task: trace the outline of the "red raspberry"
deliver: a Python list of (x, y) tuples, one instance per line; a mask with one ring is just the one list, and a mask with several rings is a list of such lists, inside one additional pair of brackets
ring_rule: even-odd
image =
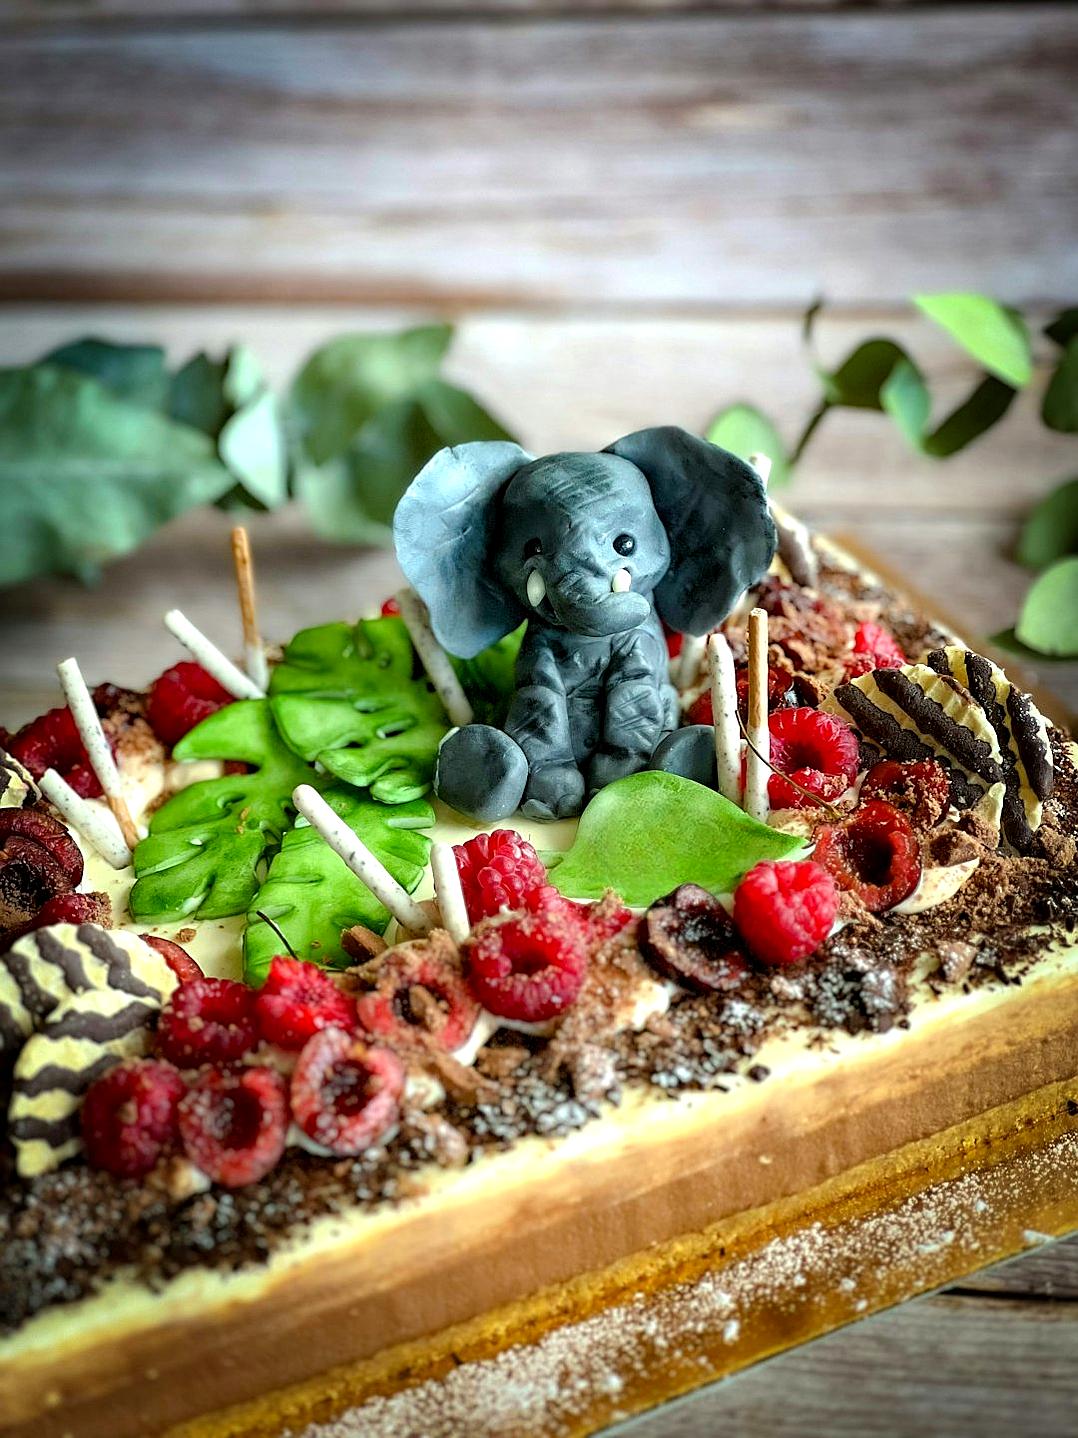
[(846, 663), (846, 679), (854, 678), (881, 668), (899, 668), (910, 662), (891, 633), (881, 625), (866, 620), (858, 624), (853, 641), (853, 651)]
[(916, 888), (922, 870), (919, 843), (908, 818), (891, 805), (879, 800), (871, 800), (858, 808), (850, 818), (840, 824), (822, 826), (816, 829), (814, 859), (830, 871), (840, 889), (854, 892), (871, 912), (881, 912), (904, 900)]
[(632, 911), (625, 906), (617, 895), (610, 890), (601, 901), (589, 902), (571, 900), (562, 895), (552, 885), (546, 884), (526, 895), (524, 907), (528, 913), (557, 913), (578, 929), (588, 949), (589, 953), (620, 933), (633, 919)]
[(276, 1166), (284, 1151), (289, 1118), (286, 1081), (271, 1068), (258, 1066), (234, 1071), (208, 1069), (197, 1077), (179, 1106), (180, 1135), (188, 1158), (210, 1179), (231, 1189), (259, 1181)]
[(207, 1064), (226, 1064), (240, 1060), (255, 1048), (259, 1039), (254, 992), (243, 983), (215, 978), (199, 978), (183, 984), (174, 990), (162, 1012), (158, 1027), (158, 1044), (165, 1057), (182, 1069)]
[(397, 1120), (406, 1074), (401, 1060), (388, 1048), (371, 1046), (339, 1029), (327, 1029), (310, 1039), (300, 1055), (290, 1083), (293, 1118), (308, 1137), (338, 1155), (357, 1155), (385, 1134)]
[(778, 965), (794, 963), (813, 953), (828, 935), (838, 910), (838, 895), (832, 875), (817, 862), (760, 862), (743, 877), (734, 894), (734, 923), (753, 955), (763, 963)]
[[(792, 675), (788, 670), (771, 664), (768, 668), (768, 709), (773, 712), (789, 704), (795, 697), (792, 687)], [(710, 690), (705, 690), (692, 704), (687, 712), (688, 722), (695, 724), (714, 724), (712, 701)], [(736, 692), (739, 711), (743, 719), (747, 718), (748, 706), (748, 666), (739, 666), (736, 672)]]
[(546, 884), (546, 871), (533, 846), (513, 830), (501, 829), (489, 834), (480, 834), (460, 845), (453, 846), (470, 921), (475, 925), (481, 918), (495, 916), (504, 908), (515, 910), (522, 908), (528, 895)]
[(915, 831), (926, 831), (934, 826), (947, 810), (950, 802), (950, 780), (942, 764), (932, 760), (909, 762), (883, 760), (870, 769), (861, 784), (859, 801), (883, 800), (906, 814)]
[(451, 1051), (461, 1046), (471, 1034), (479, 1015), (479, 1005), (470, 992), (459, 969), (429, 950), (421, 942), (395, 949), (380, 962), (375, 990), (360, 996), (356, 1004), (358, 1022), (371, 1037), (394, 1041), (399, 1046), (409, 1046), (426, 1037), (443, 1050)]
[(174, 1147), (179, 1136), (178, 1109), (187, 1087), (180, 1073), (167, 1062), (141, 1060), (115, 1065), (86, 1090), (80, 1121), (88, 1161), (92, 1167), (104, 1170), (119, 1178), (139, 1178), (148, 1173), (163, 1155)]
[(204, 978), (203, 971), (191, 955), (177, 942), (143, 932), (139, 937), (146, 943), (159, 952), (181, 985)]
[[(40, 847), (59, 869), (64, 877), (66, 889), (73, 890), (83, 880), (84, 862), (82, 851), (65, 826), (46, 812), (41, 810), (7, 808), (0, 810), (0, 863), (3, 863), (8, 840), (16, 835)], [(18, 845), (20, 852), (29, 853)]]
[(55, 769), (80, 796), (89, 798), (100, 797), (103, 792), (90, 764), (89, 759), (69, 709), (61, 707), (49, 711), (26, 724), (12, 737), (7, 746), (8, 752), (19, 761), (39, 780), (49, 767)]
[(400, 606), (396, 597), (392, 596), (383, 601), (380, 611), (382, 617), (392, 617), (400, 615)]
[(857, 776), (859, 763), (859, 744), (850, 726), (835, 716), (806, 706), (778, 710), (769, 717), (771, 766), (780, 772), (771, 775), (767, 787), (772, 808), (804, 808), (812, 806), (811, 800), (781, 776), (788, 775), (803, 788), (825, 800), (831, 800), (839, 796)]
[(315, 1033), (330, 1027), (354, 1030), (356, 1023), (355, 1005), (352, 1000), (339, 990), (329, 975), (313, 963), (279, 955), (272, 959), (266, 979), (255, 1000), (255, 1013), (262, 1038), (286, 1050), (299, 1051)]
[(202, 720), (233, 701), (233, 697), (209, 673), (196, 663), (183, 660), (165, 671), (151, 684), (147, 703), (147, 718), (156, 735), (167, 746), (172, 747)]
[(561, 1014), (576, 1000), (585, 976), (587, 957), (584, 934), (578, 918), (568, 916), (559, 908), (553, 907), (523, 916), (491, 920), (476, 931), (463, 944), (466, 972), (473, 993), (492, 1014), (524, 1022), (541, 1022)]
[(676, 658), (681, 654), (685, 635), (670, 628), (664, 621), (662, 626), (668, 652), (670, 658)]
[(68, 892), (59, 894), (47, 900), (39, 910), (26, 922), (13, 929), (6, 930), (0, 941), (0, 953), (5, 952), (18, 939), (29, 933), (52, 925), (65, 923), (74, 924), (91, 923), (110, 928), (112, 921), (112, 907), (107, 895), (99, 892), (91, 893)]

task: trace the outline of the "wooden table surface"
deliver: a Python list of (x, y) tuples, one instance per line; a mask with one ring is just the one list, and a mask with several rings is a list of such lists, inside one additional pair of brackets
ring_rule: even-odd
[[(425, 0), (314, 0), (0, 0), (0, 364), (19, 363), (81, 333), (164, 341), (177, 360), (243, 338), (282, 385), (311, 346), (334, 333), (448, 315), (459, 323), (450, 365), (531, 448), (596, 447), (648, 422), (701, 427), (722, 404), (748, 398), (773, 413), (791, 439), (817, 393), (798, 341), (799, 311), (822, 289), (833, 303), (819, 333), (823, 357), (834, 359), (874, 331), (907, 340), (947, 402), (972, 375), (940, 333), (912, 318), (905, 299), (919, 290), (981, 289), (1042, 316), (1078, 299), (1077, 8), (1069, 4), (892, 6), (650, 0)], [(840, 1332), (636, 1423), (633, 1438), (667, 1435), (1072, 1435), (1078, 1427), (1078, 1239)], [(1075, 467), (1073, 444), (1039, 424), (1036, 385), (989, 438), (942, 466), (912, 455), (882, 417), (846, 412), (829, 418), (788, 498), (814, 524), (855, 535), (963, 623), (971, 642), (1011, 623), (1029, 576), (1007, 558), (1024, 511)], [(0, 595), (0, 721), (13, 726), (56, 700), (54, 662), (77, 652), (89, 677), (139, 685), (179, 655), (159, 619), (175, 603), (228, 647), (239, 644), (223, 514), (182, 517), (88, 592), (64, 580), (37, 581)], [(274, 635), (369, 607), (395, 586), (392, 557), (324, 546), (289, 509), (252, 521), (265, 629)], [(1043, 664), (1035, 675), (1078, 711), (1078, 665)]]

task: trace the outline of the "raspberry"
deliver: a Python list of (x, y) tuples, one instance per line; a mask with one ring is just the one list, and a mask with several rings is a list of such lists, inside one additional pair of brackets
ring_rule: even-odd
[(163, 1155), (174, 1147), (179, 1136), (178, 1109), (187, 1087), (180, 1073), (167, 1062), (140, 1060), (116, 1065), (94, 1082), (86, 1092), (81, 1113), (82, 1134), (89, 1164), (121, 1178), (140, 1178), (149, 1172)]
[(681, 654), (685, 635), (672, 629), (663, 621), (663, 631), (670, 659), (675, 658)]
[(191, 955), (179, 943), (143, 932), (139, 937), (146, 943), (159, 952), (181, 985), (204, 978), (203, 971)]
[[(65, 826), (46, 812), (39, 810), (6, 808), (0, 810), (0, 863), (4, 862), (4, 855), (9, 837), (18, 836), (42, 848), (61, 871), (68, 889), (74, 889), (82, 880), (84, 869), (83, 853)], [(19, 846), (21, 852), (30, 852)]]
[(828, 869), (841, 889), (854, 892), (871, 912), (881, 912), (900, 902), (912, 892), (920, 879), (921, 865), (919, 843), (908, 818), (891, 805), (880, 800), (871, 800), (858, 808), (850, 818), (840, 824), (820, 826), (816, 831), (814, 859)]
[(388, 1048), (371, 1046), (339, 1029), (327, 1029), (310, 1039), (300, 1055), (291, 1080), (292, 1111), (296, 1122), (307, 1136), (335, 1154), (358, 1155), (385, 1134), (397, 1120), (406, 1074), (400, 1059)]
[(754, 957), (764, 963), (778, 965), (794, 963), (812, 954), (829, 934), (838, 909), (838, 895), (833, 876), (817, 862), (765, 862), (758, 864), (743, 877), (734, 894), (734, 923)]
[(258, 1181), (274, 1167), (283, 1155), (289, 1118), (286, 1083), (282, 1076), (270, 1068), (258, 1066), (236, 1071), (208, 1069), (197, 1077), (179, 1107), (179, 1129), (186, 1155), (208, 1178), (231, 1189)]
[(172, 747), (202, 720), (233, 701), (233, 697), (205, 670), (196, 663), (185, 660), (164, 671), (151, 685), (147, 703), (147, 718), (156, 735), (165, 744)]
[(85, 893), (68, 892), (59, 894), (47, 900), (31, 918), (17, 927), (6, 931), (0, 941), (0, 953), (4, 952), (18, 939), (29, 933), (55, 924), (68, 923), (74, 924), (91, 923), (107, 928), (112, 926), (112, 907), (107, 895), (99, 892)]
[(451, 1051), (460, 1047), (471, 1034), (479, 1015), (479, 1005), (468, 989), (460, 970), (421, 942), (390, 951), (380, 962), (375, 989), (358, 997), (356, 1008), (359, 1023), (370, 1036), (408, 1046), (427, 1036), (442, 1050)]
[(315, 1033), (330, 1027), (354, 1030), (356, 1022), (355, 1006), (352, 1000), (339, 990), (329, 975), (313, 963), (279, 955), (272, 959), (267, 977), (255, 1000), (255, 1014), (263, 1039), (286, 1050), (299, 1051)]
[(466, 971), (472, 992), (492, 1014), (524, 1022), (539, 1022), (558, 1016), (574, 1002), (584, 981), (587, 961), (584, 933), (578, 919), (553, 906), (524, 916), (490, 920), (467, 939), (463, 946)]
[(383, 601), (380, 610), (381, 617), (391, 617), (400, 615), (400, 608), (398, 600), (392, 596)]
[(748, 969), (734, 926), (721, 903), (707, 889), (687, 882), (654, 903), (642, 918), (638, 933), (640, 950), (645, 959), (662, 975), (701, 993), (723, 992), (737, 988)]
[(522, 909), (528, 894), (546, 884), (546, 871), (533, 847), (514, 830), (502, 829), (489, 834), (480, 834), (460, 845), (453, 846), (470, 922), (474, 924), (484, 917), (492, 917), (504, 909)]
[(846, 663), (846, 679), (854, 678), (881, 668), (900, 668), (909, 662), (891, 633), (881, 625), (866, 620), (858, 624), (853, 641), (853, 651)]
[(932, 760), (909, 762), (882, 760), (867, 772), (860, 789), (860, 801), (883, 800), (905, 813), (914, 829), (920, 832), (932, 828), (946, 812), (950, 802), (950, 782), (947, 772), (941, 764)]
[(49, 711), (23, 726), (11, 739), (7, 746), (8, 752), (25, 766), (36, 779), (40, 779), (47, 769), (54, 768), (80, 796), (88, 798), (101, 797), (102, 790), (90, 763), (69, 708), (61, 707)]
[(182, 1069), (203, 1064), (225, 1064), (239, 1060), (255, 1048), (259, 1038), (255, 1010), (255, 993), (243, 983), (215, 978), (200, 978), (180, 985), (174, 990), (162, 1012), (158, 1027), (158, 1044), (165, 1057)]
[(780, 709), (769, 717), (770, 763), (779, 773), (771, 775), (767, 787), (772, 808), (811, 808), (812, 801), (781, 776), (787, 775), (803, 788), (825, 800), (837, 798), (857, 776), (859, 763), (859, 744), (850, 726), (835, 716), (807, 707)]
[[(793, 688), (793, 677), (789, 670), (775, 665), (768, 665), (768, 709), (773, 712), (795, 701), (796, 697)], [(707, 690), (695, 699), (686, 714), (687, 721), (692, 724), (714, 724), (711, 692)], [(739, 711), (743, 719), (748, 717), (748, 666), (739, 666), (736, 672), (736, 692)]]

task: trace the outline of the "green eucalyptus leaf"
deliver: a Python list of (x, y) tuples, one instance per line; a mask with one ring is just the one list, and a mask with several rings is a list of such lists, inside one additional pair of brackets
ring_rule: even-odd
[(1045, 392), (1042, 408), (1042, 416), (1046, 425), (1054, 430), (1065, 433), (1078, 432), (1078, 338), (1071, 338)]
[(1016, 549), (1016, 557), (1019, 563), (1036, 570), (1042, 569), (1059, 559), (1078, 552), (1078, 476), (1060, 485), (1039, 503), (1025, 521)]
[(258, 359), (248, 347), (234, 345), (219, 362), (202, 353), (196, 355), (173, 377), (169, 399), (171, 414), (197, 427), (216, 441), (220, 458), (233, 475), (235, 483), (219, 502), (222, 508), (233, 510), (249, 507), (272, 510), (288, 496), (288, 466), (278, 402), (266, 385)]
[(706, 432), (706, 438), (712, 443), (746, 460), (754, 453), (765, 454), (773, 461), (768, 490), (773, 491), (787, 485), (790, 479), (790, 470), (784, 444), (771, 420), (758, 409), (748, 404), (735, 404), (723, 410), (713, 419)]
[(97, 380), (121, 398), (150, 409), (161, 409), (165, 405), (169, 383), (163, 348), (153, 345), (119, 344), (96, 338), (86, 338), (57, 348), (44, 357), (40, 363), (74, 370)]
[(1078, 556), (1071, 556), (1057, 561), (1036, 579), (1025, 597), (1015, 629), (1017, 639), (1039, 654), (1061, 657), (1078, 657)]
[[(312, 827), (300, 820), (285, 836), (250, 906), (244, 944), (244, 978), (251, 984), (262, 984), (272, 958), (283, 950), (279, 936), (261, 914), (276, 923), (297, 957), (328, 967), (346, 967), (354, 961), (341, 950), (341, 932), (357, 922), (381, 934), (389, 923), (390, 914)], [(415, 801), (388, 808), (340, 785), (327, 788), (323, 797), (408, 892), (414, 890), (425, 873), (431, 841), (422, 831), (434, 825), (434, 811), (428, 803)]]
[(891, 372), (880, 388), (880, 400), (882, 407), (892, 418), (910, 445), (917, 450), (921, 448), (925, 429), (930, 415), (931, 401), (927, 388), (919, 371), (907, 357), (896, 362)]
[(270, 691), (274, 716), (282, 737), (296, 753), (353, 786), (370, 789), (374, 798), (391, 805), (415, 800), (430, 789), (438, 746), (449, 726), (442, 704), (423, 677), (414, 677), (415, 657), (407, 631), (400, 618), (388, 617), (355, 624), (334, 623), (300, 631), (289, 644), (271, 678)]
[(1061, 347), (1066, 347), (1072, 339), (1078, 337), (1078, 307), (1071, 307), (1064, 310), (1048, 325), (1044, 329), (1043, 333)]
[(232, 408), (225, 394), (224, 387), (226, 360), (214, 361), (204, 352), (198, 352), (172, 376), (168, 397), (168, 409), (173, 418), (197, 428), (216, 440)]
[(741, 877), (758, 862), (783, 858), (802, 846), (802, 840), (759, 823), (717, 792), (674, 774), (646, 770), (619, 780), (599, 791), (583, 811), (574, 843), (550, 875), (552, 883), (569, 898), (596, 899), (613, 887), (630, 906), (646, 906), (684, 882), (697, 883), (717, 894), (732, 891)]
[(417, 385), (415, 396), (432, 430), (438, 437), (439, 447), (454, 446), (471, 441), (492, 440), (514, 440), (514, 436), (469, 393), (437, 377)]
[(1003, 417), (1013, 401), (1017, 392), (1013, 387), (990, 375), (978, 384), (967, 398), (944, 419), (933, 433), (926, 436), (923, 443), (924, 452), (935, 458), (946, 458), (962, 449), (979, 437)]
[(897, 365), (903, 362), (916, 370), (905, 351), (893, 341), (879, 337), (868, 340), (857, 347), (834, 372), (820, 371), (826, 400), (836, 406), (881, 410), (883, 406), (882, 391)]
[(958, 344), (992, 374), (1016, 388), (1023, 388), (1032, 379), (1032, 357), (1028, 332), (1022, 317), (1015, 311), (986, 296), (969, 293), (947, 293), (943, 294), (913, 296), (913, 302), (924, 314), (944, 328)]
[(70, 368), (40, 365), (0, 371), (0, 491), (4, 498), (4, 523), (0, 538), (0, 584), (11, 584), (39, 573), (67, 572), (89, 577), (103, 562), (133, 549), (161, 525), (191, 507), (219, 499), (232, 482), (207, 436), (148, 408), (122, 400), (104, 384)]
[(384, 407), (406, 398), (424, 381), (435, 378), (452, 338), (452, 328), (447, 325), (432, 325), (395, 333), (339, 336), (313, 353), (301, 369), (292, 386), (291, 408), (305, 456), (318, 467), (342, 453), (361, 429)]
[(222, 426), (218, 439), (220, 457), (238, 479), (244, 493), (269, 510), (288, 498), (287, 462), (276, 397), (267, 389), (263, 389), (228, 418)]
[(148, 837), (136, 847), (133, 861), (137, 878), (128, 900), (133, 917), (140, 922), (174, 922), (193, 917), (212, 919), (247, 911), (258, 887), (265, 858), (277, 849), (293, 818), (292, 791), (301, 782), (323, 787), (322, 779), (281, 740), (273, 723), (268, 700), (248, 700), (229, 704), (202, 722), (175, 746), (174, 757), (181, 761), (212, 759), (239, 761), (249, 766), (249, 772), (226, 775), (183, 788), (154, 813)]

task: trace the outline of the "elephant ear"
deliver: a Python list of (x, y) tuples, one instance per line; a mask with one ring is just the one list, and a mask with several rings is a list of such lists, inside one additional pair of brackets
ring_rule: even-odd
[(640, 430), (613, 443), (606, 451), (627, 459), (643, 472), (651, 487), (654, 505), (667, 533), (671, 550), (671, 565), (654, 592), (657, 609), (667, 625), (684, 633), (705, 634), (730, 613), (741, 593), (764, 577), (775, 551), (777, 538), (763, 483), (750, 465), (728, 452), (674, 425)]
[(497, 495), (516, 471), (533, 458), (516, 444), (499, 441), (478, 441), (442, 449), (429, 460), (400, 499), (394, 518), (394, 539), (399, 562), (408, 580), (429, 608), (433, 631), (444, 648), (457, 657), (470, 658), (517, 627), (525, 616), (515, 597), (495, 578), (490, 560), (490, 546), (496, 523)]

